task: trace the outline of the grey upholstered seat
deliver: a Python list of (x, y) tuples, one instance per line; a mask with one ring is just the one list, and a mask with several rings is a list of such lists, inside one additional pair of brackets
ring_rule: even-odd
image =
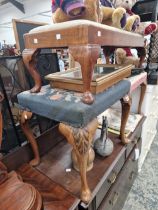
[(130, 82), (126, 80), (123, 80), (108, 89), (99, 94), (95, 95), (95, 102), (91, 105), (84, 104), (81, 100), (82, 93), (80, 93), (58, 89), (53, 89), (48, 85), (43, 87), (39, 93), (30, 93), (30, 91), (26, 91), (19, 94), (18, 97), (19, 104), (25, 109), (29, 110), (34, 113), (57, 121), (66, 123), (71, 125), (75, 127), (83, 127), (94, 118), (96, 117), (105, 110), (123, 97), (129, 92), (130, 86)]

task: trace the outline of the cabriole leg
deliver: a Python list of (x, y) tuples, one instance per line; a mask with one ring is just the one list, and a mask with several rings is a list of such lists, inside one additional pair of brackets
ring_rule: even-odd
[(91, 104), (94, 102), (94, 98), (91, 92), (91, 83), (93, 75), (94, 67), (94, 66), (97, 62), (97, 58), (99, 57), (99, 53), (101, 48), (97, 45), (84, 45), (80, 46), (71, 46), (70, 45), (69, 50), (75, 61), (79, 62), (81, 66), (82, 75), (83, 85), (83, 96), (82, 101), (87, 104)]
[(30, 163), (32, 166), (36, 166), (40, 163), (40, 159), (38, 146), (34, 136), (28, 122), (31, 117), (32, 117), (32, 113), (27, 111), (23, 111), (21, 114), (21, 118), (20, 121), (21, 127), (31, 146), (33, 151), (34, 157), (34, 159), (30, 161)]
[(97, 119), (94, 119), (93, 121), (89, 123), (86, 127), (82, 128), (75, 128), (65, 124), (61, 123), (60, 122), (59, 128), (60, 132), (64, 135), (69, 143), (72, 144), (73, 148), (77, 158), (79, 168), (81, 179), (81, 200), (86, 203), (88, 203), (89, 202), (91, 198), (91, 194), (90, 190), (88, 186), (87, 179), (86, 170), (87, 172), (87, 165), (89, 150), (90, 150), (93, 137), (98, 126), (98, 122)]

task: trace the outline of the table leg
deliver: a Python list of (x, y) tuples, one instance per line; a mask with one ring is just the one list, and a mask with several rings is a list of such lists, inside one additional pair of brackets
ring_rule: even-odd
[(36, 57), (40, 51), (40, 49), (25, 49), (22, 54), (24, 63), (26, 67), (29, 72), (35, 83), (34, 87), (30, 90), (33, 93), (39, 92), (41, 88), (41, 78), (39, 74), (36, 69)]
[(82, 101), (87, 104), (92, 104), (94, 101), (94, 99), (90, 89), (91, 89), (91, 83), (93, 75), (94, 67), (94, 66), (97, 62), (97, 58), (99, 57), (100, 47), (99, 45), (83, 45), (81, 46), (70, 46), (69, 49), (70, 53), (73, 57), (75, 61), (79, 62), (81, 66), (82, 75), (83, 83), (83, 96)]
[(147, 84), (145, 82), (140, 85), (141, 87), (140, 97), (139, 101), (138, 110), (138, 114), (141, 114), (141, 108), (143, 100), (145, 95)]
[(127, 95), (120, 100), (121, 101), (122, 111), (121, 122), (120, 133), (120, 137), (123, 144), (125, 144), (129, 143), (129, 139), (125, 136), (125, 129), (127, 121), (129, 116), (131, 104), (131, 100), (129, 96)]
[(34, 157), (34, 159), (30, 161), (30, 163), (32, 166), (36, 166), (40, 163), (40, 159), (38, 146), (34, 136), (30, 127), (28, 121), (32, 116), (32, 113), (27, 111), (23, 111), (21, 115), (21, 117), (20, 121), (21, 127), (31, 146), (33, 151)]
[(59, 128), (60, 132), (64, 135), (69, 143), (72, 144), (74, 151), (75, 151), (78, 162), (79, 169), (81, 178), (81, 200), (86, 203), (88, 203), (89, 202), (91, 198), (91, 194), (90, 190), (88, 186), (86, 173), (87, 169), (88, 154), (91, 147), (92, 140), (96, 130), (98, 126), (98, 122), (97, 119), (94, 119), (93, 121), (89, 123), (86, 127), (82, 128), (75, 128), (65, 124), (61, 123), (60, 122)]

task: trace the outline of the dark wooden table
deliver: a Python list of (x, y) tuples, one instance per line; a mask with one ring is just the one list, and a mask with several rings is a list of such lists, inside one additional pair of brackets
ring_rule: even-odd
[[(131, 143), (127, 145), (122, 144), (116, 135), (109, 135), (114, 143), (114, 151), (108, 158), (102, 158), (96, 154), (96, 156), (93, 169), (87, 174), (89, 185), (92, 192), (92, 200), (86, 205), (80, 201), (79, 195), (80, 193), (80, 174), (73, 169), (70, 155), (71, 147), (58, 131), (58, 126), (55, 127), (46, 132), (41, 136), (37, 138), (39, 147), (40, 154), (42, 157), (41, 164), (34, 168), (27, 163), (32, 159), (32, 151), (28, 144), (13, 152), (4, 158), (3, 161), (9, 170), (17, 170), (20, 174), (25, 182), (32, 184), (41, 193), (43, 200), (44, 210), (54, 210), (58, 209), (65, 210), (69, 209), (74, 210), (87, 208), (88, 210), (105, 209), (105, 205), (108, 209), (112, 209), (113, 205), (107, 206), (107, 199), (111, 200), (113, 201), (113, 197), (108, 197), (114, 195), (113, 187), (123, 190), (124, 188), (127, 195), (137, 173), (137, 161), (134, 161), (135, 147), (141, 148), (136, 145), (140, 138), (142, 125), (144, 121), (144, 118), (142, 118), (132, 134), (130, 134)], [(119, 200), (117, 197), (117, 202), (121, 202), (120, 206), (122, 206), (125, 200), (126, 196), (122, 197), (119, 193)], [(132, 178), (130, 182), (126, 181), (124, 186), (122, 180), (128, 180), (128, 176)], [(70, 169), (72, 170), (66, 173), (66, 169)], [(124, 172), (127, 167), (128, 173)], [(115, 207), (115, 209), (119, 210), (120, 208)]]

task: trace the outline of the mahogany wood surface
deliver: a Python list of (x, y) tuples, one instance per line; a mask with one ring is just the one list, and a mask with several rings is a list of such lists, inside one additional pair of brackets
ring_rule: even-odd
[(54, 24), (47, 27), (38, 27), (39, 29), (35, 29), (24, 35), (25, 45), (26, 49), (46, 48), (67, 47), (75, 45), (80, 46), (82, 45), (95, 44), (102, 46), (128, 47), (144, 47), (144, 37), (135, 33), (128, 32), (123, 30), (91, 21), (83, 20), (76, 20), (62, 23)]
[[(69, 205), (72, 201), (72, 197), (76, 199), (72, 208), (72, 210), (78, 201), (75, 197), (79, 197), (80, 187), (80, 178), (79, 173), (74, 170), (73, 168), (71, 172), (66, 172), (66, 169), (72, 168), (70, 152), (72, 148), (71, 147), (58, 131), (58, 126), (54, 127), (56, 128), (51, 129), (38, 139), (38, 143), (40, 150), (40, 155), (43, 155), (42, 160), (39, 166), (34, 169), (30, 166), (28, 164), (24, 164), (27, 156), (27, 161), (28, 162), (32, 159), (31, 155), (28, 156), (26, 155), (27, 153), (31, 154), (31, 149), (26, 145), (13, 152), (9, 155), (5, 156), (3, 160), (12, 170), (19, 167), (19, 171), (25, 181), (31, 184), (40, 191), (44, 199), (44, 206), (51, 209), (52, 206), (56, 205), (50, 194), (52, 194), (51, 188), (55, 182), (58, 186), (57, 188), (61, 186), (68, 192), (69, 190)], [(114, 151), (110, 157), (106, 158), (101, 158), (100, 156), (96, 156), (93, 169), (87, 174), (88, 181), (90, 188), (92, 191), (92, 199), (94, 198), (100, 189), (103, 183), (114, 168), (117, 163), (119, 158), (122, 157), (122, 165), (125, 160), (128, 154), (126, 154), (127, 148), (129, 154), (133, 147), (131, 143), (125, 146), (121, 144), (119, 140), (116, 135), (110, 135), (110, 138), (112, 138), (114, 143)], [(142, 118), (133, 133), (131, 133), (129, 137), (132, 141), (136, 142), (136, 138), (140, 137), (141, 128), (144, 118)], [(53, 149), (49, 150), (49, 145)], [(74, 196), (70, 197), (71, 192)], [(44, 190), (46, 186), (48, 190)], [(52, 191), (56, 190), (54, 187)], [(23, 161), (19, 161), (20, 158)], [(62, 204), (66, 202), (64, 200)], [(63, 195), (65, 195), (63, 190)], [(23, 156), (25, 157), (23, 160)], [(64, 196), (61, 198), (65, 198)], [(60, 196), (60, 189), (59, 194)]]
[(36, 61), (37, 63), (36, 57), (40, 51), (39, 49), (25, 49), (23, 52), (23, 60), (26, 67), (29, 72), (34, 80), (35, 84), (33, 88), (29, 91), (34, 92), (39, 92), (42, 84), (40, 76), (36, 69)]
[(8, 179), (0, 185), (0, 209), (3, 210), (23, 210), (21, 209), (30, 210), (42, 210), (42, 201), (41, 196), (39, 193), (32, 185), (24, 183), (24, 182), (20, 180), (17, 174), (13, 171), (14, 172), (10, 172), (8, 176)]
[[(79, 198), (80, 196), (80, 185), (81, 185), (79, 173), (72, 168), (71, 153), (72, 147), (65, 140), (60, 142), (41, 158), (41, 163), (36, 168), (43, 173), (49, 177), (49, 178), (65, 188), (68, 191)], [(87, 180), (89, 184), (89, 187), (92, 192), (92, 196), (91, 199), (93, 199), (95, 195), (96, 195), (98, 191), (116, 163), (119, 157), (123, 155), (125, 161), (126, 154), (126, 150), (129, 146), (129, 153), (133, 147), (133, 143), (131, 143), (125, 146), (120, 142), (119, 137), (118, 139), (116, 135), (109, 134), (114, 143), (114, 150), (112, 154), (108, 157), (107, 158), (103, 158), (97, 155), (95, 157), (93, 169), (89, 172), (87, 172)], [(135, 140), (140, 134), (141, 127), (143, 122), (144, 122), (144, 118), (142, 118), (133, 133), (131, 133), (129, 137), (131, 140), (131, 142)], [(71, 171), (66, 173), (66, 169), (71, 169)]]
[[(72, 163), (70, 154), (72, 149), (72, 147), (64, 141), (62, 141), (41, 159), (41, 161), (40, 165), (36, 167), (38, 170), (47, 175), (50, 179), (54, 181), (79, 198), (80, 194), (80, 185), (81, 185), (79, 173), (72, 168)], [(126, 147), (122, 145), (120, 141), (118, 138), (110, 136), (113, 140), (114, 144), (114, 149), (113, 154), (106, 158), (99, 157), (101, 156), (96, 155), (93, 168), (90, 172), (87, 172), (87, 178), (92, 195), (91, 199), (93, 199), (96, 194), (109, 174), (110, 174), (112, 169), (116, 163), (119, 157), (123, 155), (124, 157), (124, 162), (125, 160), (125, 153)], [(66, 172), (66, 169), (70, 169), (71, 167), (71, 172)]]
[(24, 164), (19, 168), (17, 172), (19, 173), (24, 181), (24, 182), (28, 183), (32, 185), (38, 190), (42, 197), (44, 210), (74, 210), (79, 203), (79, 199), (74, 196), (65, 190), (59, 185), (54, 182), (45, 175), (32, 167), (28, 164)]
[(93, 75), (94, 65), (96, 64), (97, 60), (98, 56), (99, 58), (100, 47), (97, 43), (97, 45), (93, 44), (93, 45), (72, 46), (69, 47), (70, 54), (74, 57), (75, 61), (79, 62), (79, 63), (81, 66), (82, 75), (83, 85), (83, 94), (84, 92), (82, 99), (84, 103), (88, 104), (92, 104), (94, 100), (93, 96), (91, 92), (91, 83)]

